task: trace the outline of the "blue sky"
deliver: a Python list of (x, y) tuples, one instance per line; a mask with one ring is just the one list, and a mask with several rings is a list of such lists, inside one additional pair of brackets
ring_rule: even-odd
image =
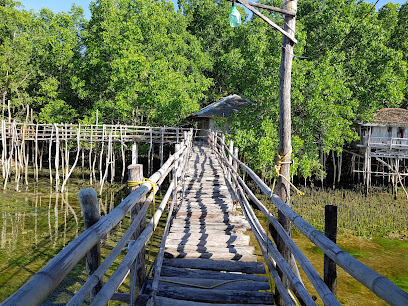
[[(89, 5), (91, 1), (87, 0), (19, 0), (24, 6), (28, 10), (32, 9), (37, 13), (41, 8), (45, 7), (50, 9), (54, 12), (69, 11), (73, 3), (83, 8), (85, 12), (85, 16), (88, 20), (90, 17)], [(406, 3), (402, 0), (380, 0), (377, 5), (377, 9), (381, 7), (385, 4), (389, 2), (398, 3)], [(376, 1), (365, 1), (374, 3)], [(176, 0), (172, 2), (177, 2)]]

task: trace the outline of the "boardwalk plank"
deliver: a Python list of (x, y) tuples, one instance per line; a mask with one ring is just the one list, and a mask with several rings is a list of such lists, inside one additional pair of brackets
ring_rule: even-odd
[[(242, 304), (216, 304), (210, 303), (212, 304), (206, 303), (197, 302), (182, 300), (178, 300), (165, 297), (157, 296), (155, 302), (155, 306), (206, 306), (214, 305), (223, 306), (242, 306)], [(262, 304), (246, 304), (249, 305), (255, 306), (260, 305), (264, 305)], [(147, 300), (149, 296), (145, 294), (143, 298), (145, 298), (147, 302)]]
[(268, 282), (261, 282), (250, 280), (241, 279), (231, 280), (223, 280), (200, 278), (171, 277), (160, 277), (160, 286), (164, 288), (168, 288), (183, 287), (179, 289), (182, 291), (184, 287), (191, 288), (198, 288), (194, 286), (205, 287), (206, 289), (227, 290), (255, 291), (264, 290), (270, 290), (270, 286)]
[(204, 270), (198, 270), (182, 268), (175, 267), (169, 266), (162, 266), (161, 276), (167, 276), (169, 277), (174, 276), (190, 278), (206, 278), (227, 280), (230, 279), (246, 279), (263, 282), (268, 282), (268, 277), (259, 275), (251, 274), (247, 274), (223, 272)]
[(221, 248), (219, 247), (199, 246), (177, 245), (175, 246), (170, 246), (166, 247), (166, 251), (170, 253), (173, 252), (189, 252), (193, 251), (198, 252), (209, 252), (213, 253), (218, 251), (222, 252), (237, 253), (248, 253), (253, 254), (254, 250), (254, 246), (236, 246), (232, 245)]
[(273, 304), (273, 294), (269, 292), (246, 291), (234, 290), (201, 289), (197, 288), (179, 287), (162, 286), (157, 290), (157, 295), (166, 297), (170, 297), (174, 299), (181, 299), (195, 301), (200, 302), (223, 303), (236, 303), (249, 304), (253, 303), (266, 304)]
[(193, 251), (187, 252), (172, 252), (166, 250), (164, 254), (165, 258), (173, 258), (196, 259), (202, 259), (225, 260), (238, 261), (253, 262), (257, 262), (257, 257), (258, 256), (242, 252), (232, 253), (219, 251), (217, 252), (197, 252)]
[(265, 268), (263, 263), (253, 262), (239, 262), (224, 260), (198, 259), (164, 259), (164, 265), (182, 268), (198, 269), (205, 270), (215, 271), (238, 272), (258, 274), (265, 274), (266, 272)]

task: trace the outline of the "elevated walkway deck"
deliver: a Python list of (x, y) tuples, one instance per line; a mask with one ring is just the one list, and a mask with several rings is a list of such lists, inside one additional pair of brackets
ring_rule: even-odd
[(155, 305), (208, 305), (207, 303), (223, 305), (246, 304), (273, 304), (273, 295), (270, 291), (268, 277), (261, 275), (266, 273), (264, 264), (256, 262), (257, 258), (254, 254), (254, 247), (249, 245), (250, 237), (245, 233), (250, 227), (242, 214), (234, 208), (232, 197), (226, 185), (222, 169), (216, 157), (206, 145), (194, 145), (190, 159), (183, 188), (183, 199), (172, 225), (166, 241), (163, 265), (161, 270), (159, 288), (156, 294)]

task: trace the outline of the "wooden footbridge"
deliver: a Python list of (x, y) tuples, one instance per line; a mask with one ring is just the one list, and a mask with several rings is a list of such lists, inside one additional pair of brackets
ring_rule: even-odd
[[(222, 138), (215, 133), (210, 133), (208, 143), (193, 143), (193, 136), (191, 131), (184, 135), (182, 142), (176, 145), (175, 152), (149, 179), (144, 179), (134, 171), (139, 168), (134, 165), (129, 166), (131, 184), (134, 189), (124, 201), (106, 216), (100, 217), (97, 209), (96, 194), (92, 189), (82, 190), (79, 195), (87, 229), (64, 249), (27, 283), (5, 301), (2, 305), (37, 305), (43, 302), (81, 259), (86, 257), (89, 278), (66, 305), (79, 305), (85, 302), (94, 305), (105, 305), (111, 300), (118, 300), (127, 305), (258, 305), (271, 304), (288, 305), (305, 304), (341, 305), (310, 263), (276, 219), (258, 199), (239, 174), (242, 169), (280, 211), (307, 237), (314, 243), (335, 263), (389, 304), (394, 305), (408, 305), (408, 294), (387, 279), (355, 259), (314, 228), (275, 195), (269, 188), (254, 172), (238, 159), (233, 146), (227, 146)], [(102, 238), (112, 230), (130, 212), (132, 222), (121, 239), (106, 258), (100, 263), (99, 243)], [(156, 259), (149, 270), (145, 269), (145, 245), (151, 237), (164, 211), (167, 211), (167, 219)], [(154, 202), (154, 196), (161, 186), (167, 185), (167, 190), (152, 218), (146, 223), (146, 211)], [(287, 262), (278, 250), (274, 240), (283, 241), (292, 254)], [(256, 239), (263, 256), (261, 262), (254, 252), (254, 245), (250, 245), (249, 233)], [(254, 206), (267, 217), (269, 227), (264, 228), (253, 211)], [(319, 294), (317, 302), (304, 287), (306, 281), (311, 283)], [(117, 289), (129, 274), (129, 293), (118, 293)], [(297, 267), (302, 268), (308, 279), (300, 280)], [(107, 269), (114, 270), (109, 279), (103, 282)], [(122, 259), (113, 269), (112, 264), (119, 255)], [(171, 179), (165, 180), (171, 171)]]

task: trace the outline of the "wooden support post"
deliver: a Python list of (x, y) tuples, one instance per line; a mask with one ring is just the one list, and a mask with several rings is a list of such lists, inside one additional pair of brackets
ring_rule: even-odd
[[(238, 172), (238, 164), (234, 159), (232, 162), (233, 169), (237, 172)], [(238, 159), (238, 148), (236, 147), (234, 147), (233, 153), (234, 157)]]
[(153, 169), (153, 157), (154, 153), (153, 138), (152, 129), (150, 126), (149, 133), (150, 137), (150, 141), (148, 155), (148, 167), (147, 172), (149, 177), (152, 173)]
[[(325, 205), (325, 236), (335, 243), (337, 238), (337, 206), (331, 205)], [(337, 278), (336, 263), (332, 260), (325, 254), (324, 257), (324, 281), (328, 287), (332, 292), (335, 297), (337, 293)]]
[[(229, 146), (229, 150), (232, 154), (234, 149), (234, 144), (233, 140), (230, 140)], [(230, 154), (228, 161), (230, 162), (228, 163), (232, 165), (232, 162), (233, 160), (231, 155)]]
[(171, 183), (174, 187), (172, 197), (172, 205), (176, 205), (177, 200), (178, 184), (178, 177), (179, 161), (177, 161), (175, 160), (179, 157), (178, 156), (177, 152), (180, 151), (181, 147), (181, 145), (179, 144), (175, 144), (175, 158), (173, 171), (173, 180)]
[(57, 193), (59, 190), (59, 185), (60, 181), (59, 174), (59, 160), (60, 150), (59, 131), (58, 126), (59, 125), (55, 124), (56, 146), (55, 157), (55, 186)]
[(160, 149), (159, 153), (160, 159), (160, 166), (161, 168), (164, 162), (164, 132), (162, 128), (161, 131), (161, 136)]
[(132, 165), (138, 164), (138, 149), (137, 144), (135, 141), (132, 146)]
[[(280, 72), (279, 105), (280, 122), (279, 131), (279, 155), (284, 156), (280, 174), (290, 180), (291, 142), (291, 76), (293, 56), (294, 44), (288, 37), (284, 36), (282, 44), (282, 50)], [(290, 184), (284, 179), (278, 176), (277, 183), (277, 192), (279, 197), (289, 206), (291, 206), (290, 195)], [(290, 251), (283, 241), (279, 236), (277, 243), (278, 249), (294, 271), (298, 273), (296, 264)], [(296, 21), (295, 16), (285, 15), (284, 24), (284, 30), (288, 32), (292, 37), (295, 37), (295, 26)], [(278, 214), (278, 220), (290, 236), (290, 221), (279, 209)], [(297, 0), (292, 1), (288, 0), (284, 0), (283, 9), (296, 12), (297, 8)], [(289, 280), (280, 272), (284, 286), (289, 289)], [(275, 293), (278, 297), (277, 304), (283, 306), (284, 302), (280, 297), (277, 289)]]
[[(177, 144), (179, 143), (175, 144), (175, 153), (177, 153), (181, 148), (181, 144)], [(180, 162), (178, 161), (176, 162), (175, 163), (175, 169), (179, 169), (178, 168), (180, 164)], [(175, 176), (175, 179), (177, 183), (177, 176)], [(177, 174), (177, 170), (175, 173)], [(177, 155), (176, 157), (178, 157)]]
[[(96, 191), (92, 188), (88, 188), (79, 191), (78, 197), (84, 217), (85, 229), (87, 229), (99, 221), (100, 218), (98, 201)], [(101, 255), (100, 250), (100, 241), (86, 254), (86, 268), (88, 275), (88, 277), (92, 275), (97, 268), (99, 267)], [(92, 302), (93, 299), (101, 289), (103, 285), (101, 280), (93, 289), (90, 297)]]
[[(130, 280), (131, 296), (133, 300), (129, 301), (133, 306), (138, 296), (146, 276), (145, 269), (145, 250), (144, 246), (136, 259), (130, 270)], [(133, 164), (128, 167), (128, 171), (129, 181), (142, 182), (143, 180), (143, 164)], [(144, 203), (146, 197), (142, 197), (139, 202), (135, 204), (131, 211), (131, 223), (136, 218)], [(146, 216), (143, 216), (140, 225), (136, 230), (131, 239), (136, 240), (140, 235), (146, 226)], [(138, 186), (130, 187), (130, 192), (132, 192), (140, 187)]]

